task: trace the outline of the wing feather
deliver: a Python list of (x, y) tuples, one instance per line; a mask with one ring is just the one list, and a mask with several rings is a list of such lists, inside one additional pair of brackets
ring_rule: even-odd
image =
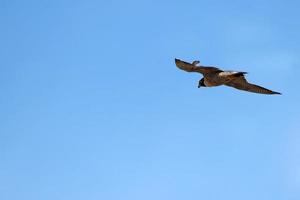
[(192, 64), (178, 59), (175, 59), (175, 63), (178, 68), (185, 71), (190, 72), (197, 72), (203, 74), (213, 73), (217, 72), (221, 72), (223, 71), (215, 67), (198, 66)]
[(260, 86), (254, 84), (248, 83), (244, 76), (240, 76), (242, 77), (239, 77), (226, 84), (225, 85), (236, 88), (236, 89), (243, 90), (250, 92), (258, 93), (263, 94), (281, 94), (281, 93), (270, 90)]

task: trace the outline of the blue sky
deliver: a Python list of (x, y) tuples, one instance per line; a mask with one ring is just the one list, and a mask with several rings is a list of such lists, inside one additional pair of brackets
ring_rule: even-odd
[[(0, 58), (0, 121), (0, 199), (5, 200), (75, 199), (136, 200), (161, 199), (256, 200), (298, 200), (300, 196), (300, 98), (298, 81), (300, 44), (299, 36), (300, 26), (299, 1), (163, 1), (159, 0), (147, 1), (101, 1), (86, 0), (34, 1), (0, 0)], [(180, 71), (174, 65), (174, 57), (189, 61), (200, 59), (203, 65), (212, 65), (227, 69), (247, 71), (249, 81), (283, 93), (283, 96), (266, 96), (244, 92), (224, 87), (197, 89), (197, 83), (201, 76)]]

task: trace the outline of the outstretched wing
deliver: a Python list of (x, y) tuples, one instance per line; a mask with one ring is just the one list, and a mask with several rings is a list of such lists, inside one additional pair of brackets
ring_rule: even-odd
[(236, 89), (243, 90), (250, 92), (258, 93), (263, 94), (281, 94), (281, 93), (270, 90), (260, 86), (254, 84), (248, 83), (244, 76), (241, 76), (237, 78), (226, 84), (225, 85), (236, 88)]
[[(175, 59), (175, 63), (178, 68), (188, 72), (197, 72), (203, 74), (213, 73), (217, 72), (221, 72), (223, 71), (215, 67), (209, 67), (201, 66), (197, 66), (187, 62), (177, 59)], [(195, 62), (196, 65), (199, 62)]]

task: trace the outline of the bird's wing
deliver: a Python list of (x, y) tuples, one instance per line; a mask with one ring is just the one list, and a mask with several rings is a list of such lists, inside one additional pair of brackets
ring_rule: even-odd
[(223, 71), (215, 67), (209, 67), (201, 66), (197, 66), (187, 62), (177, 59), (175, 59), (175, 63), (178, 68), (188, 72), (197, 72), (203, 74), (213, 73), (217, 72), (221, 72)]
[(265, 94), (281, 94), (281, 93), (270, 90), (260, 86), (254, 84), (248, 83), (244, 76), (241, 76), (237, 78), (226, 84), (225, 85), (236, 88), (236, 89), (243, 90), (250, 92)]

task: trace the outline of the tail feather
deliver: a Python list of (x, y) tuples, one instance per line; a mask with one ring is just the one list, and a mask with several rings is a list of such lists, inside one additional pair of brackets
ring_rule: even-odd
[(246, 72), (236, 72), (238, 73), (234, 73), (233, 76), (236, 77), (244, 76), (244, 75), (249, 73)]

